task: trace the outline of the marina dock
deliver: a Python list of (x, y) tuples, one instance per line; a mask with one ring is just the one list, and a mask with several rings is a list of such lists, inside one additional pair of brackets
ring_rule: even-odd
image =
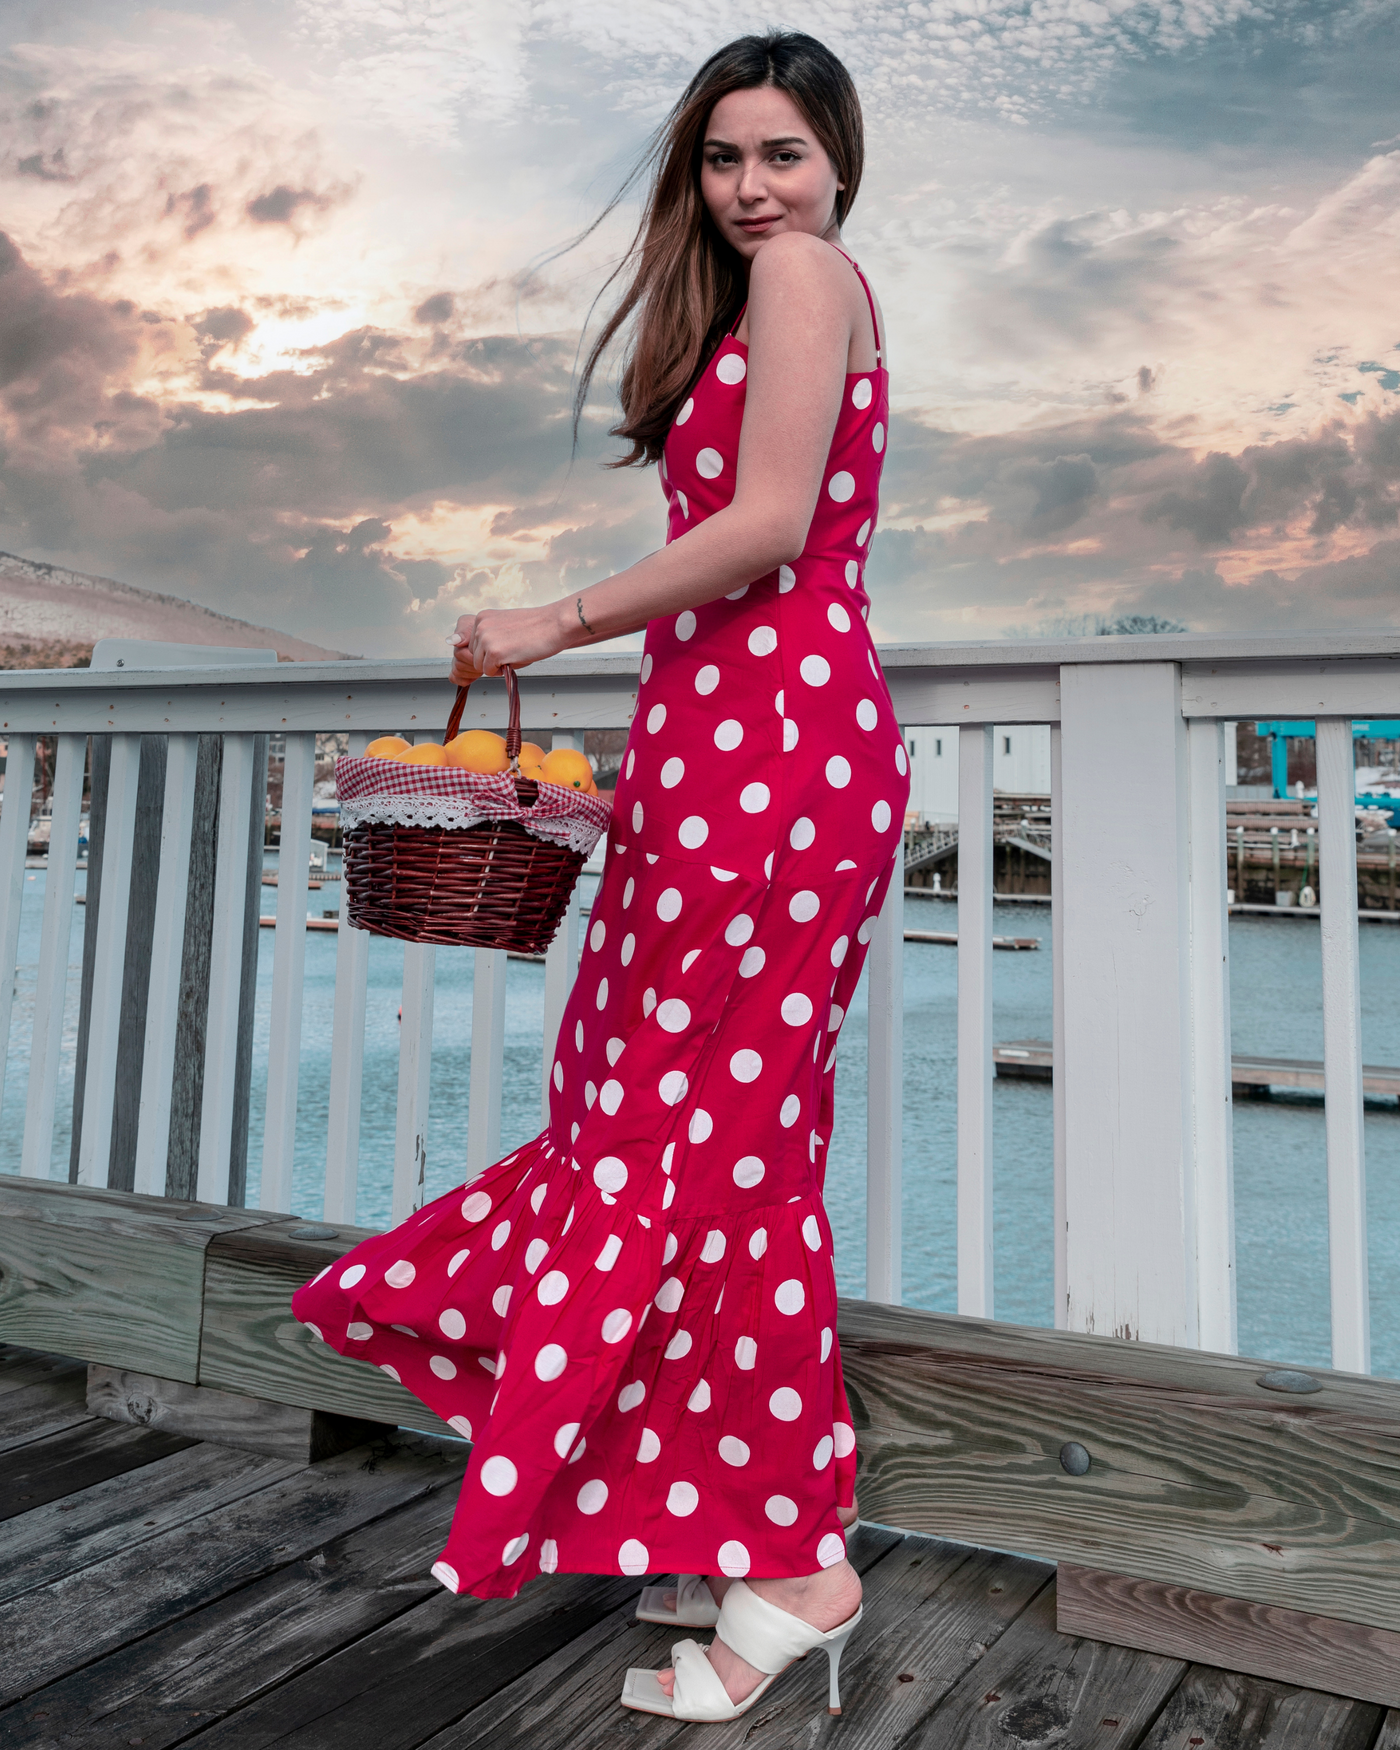
[[(1234, 1053), (1231, 1060), (1231, 1080), (1234, 1093), (1252, 1097), (1266, 1097), (1274, 1089), (1324, 1092), (1324, 1066), (1321, 1060), (1301, 1060)], [(994, 1074), (1000, 1078), (1047, 1081), (1053, 1079), (1053, 1048), (1050, 1041), (1027, 1039), (993, 1045)], [(1363, 1093), (1367, 1098), (1400, 1098), (1400, 1066), (1362, 1065)]]

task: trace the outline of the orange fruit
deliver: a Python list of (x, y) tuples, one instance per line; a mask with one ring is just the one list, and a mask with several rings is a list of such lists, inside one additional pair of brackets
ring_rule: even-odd
[(484, 774), (504, 772), (509, 766), (504, 739), (496, 733), (483, 730), (471, 730), (460, 734), (447, 746), (444, 763), (475, 773)]
[(537, 782), (541, 781), (543, 777), (542, 762), (536, 761), (526, 762), (523, 756), (520, 763), (520, 773), (522, 777)]
[(546, 756), (545, 750), (536, 744), (528, 742), (522, 742), (519, 757), (519, 761), (522, 771), (527, 765), (538, 766), (542, 764)]
[(367, 746), (364, 757), (368, 757), (393, 760), (401, 760), (408, 751), (411, 744), (399, 736), (390, 735), (377, 738)]
[(399, 757), (403, 763), (428, 766), (442, 766), (448, 763), (445, 749), (439, 744), (429, 742), (417, 744), (409, 748)]
[(582, 752), (571, 748), (556, 748), (544, 757), (541, 767), (541, 774), (545, 781), (555, 784), (586, 791), (593, 781), (591, 765)]

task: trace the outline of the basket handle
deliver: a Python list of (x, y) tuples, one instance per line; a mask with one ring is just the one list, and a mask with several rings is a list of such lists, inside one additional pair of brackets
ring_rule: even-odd
[[(506, 736), (506, 750), (513, 770), (517, 769), (518, 758), (522, 742), (520, 722), (520, 701), (517, 678), (512, 668), (504, 666), (500, 672), (506, 681), (508, 694), (508, 724)], [(470, 684), (460, 686), (448, 720), (444, 741), (444, 746), (458, 734)]]

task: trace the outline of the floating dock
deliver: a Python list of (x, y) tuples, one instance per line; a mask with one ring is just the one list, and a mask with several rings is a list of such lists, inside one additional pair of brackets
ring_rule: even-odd
[[(1252, 1097), (1266, 1097), (1273, 1088), (1322, 1093), (1324, 1088), (1324, 1067), (1322, 1061), (1236, 1054), (1232, 1058), (1231, 1080), (1233, 1092)], [(998, 1077), (1050, 1081), (1053, 1077), (1053, 1047), (1045, 1040), (1017, 1040), (993, 1045), (994, 1072)], [(1368, 1065), (1363, 1066), (1363, 1091), (1367, 1097), (1400, 1099), (1400, 1067)]]

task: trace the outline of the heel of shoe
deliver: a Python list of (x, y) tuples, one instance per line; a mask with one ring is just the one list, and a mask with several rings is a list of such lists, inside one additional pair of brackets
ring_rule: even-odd
[(834, 1717), (839, 1717), (842, 1711), (839, 1686), (839, 1667), (841, 1656), (850, 1637), (851, 1630), (847, 1630), (843, 1635), (826, 1643), (824, 1649), (827, 1653), (829, 1666), (829, 1689), (828, 1714)]

